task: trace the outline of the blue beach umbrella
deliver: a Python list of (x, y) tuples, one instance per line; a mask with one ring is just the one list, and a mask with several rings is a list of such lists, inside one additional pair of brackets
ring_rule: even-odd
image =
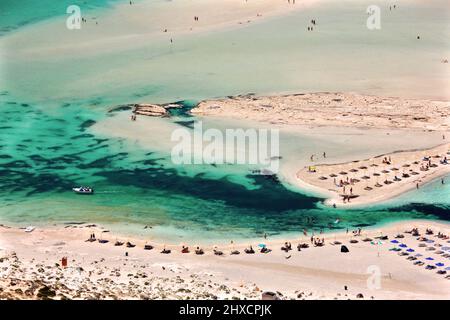
[(395, 244), (400, 242), (397, 240), (393, 240), (390, 242)]
[(433, 260), (435, 259), (431, 257), (427, 257), (426, 260)]
[(423, 255), (419, 253), (414, 256), (418, 257), (422, 257)]
[(414, 252), (415, 250), (410, 248), (405, 251), (409, 252)]
[(436, 266), (441, 267), (445, 266), (444, 265), (443, 263), (436, 263)]
[(441, 250), (448, 251), (450, 250), (450, 247), (442, 247)]
[(435, 241), (433, 240), (428, 240), (425, 242), (429, 243), (433, 243)]
[(450, 271), (450, 267), (447, 267), (444, 269)]
[(408, 246), (404, 244), (400, 244), (399, 247), (404, 248), (406, 248)]

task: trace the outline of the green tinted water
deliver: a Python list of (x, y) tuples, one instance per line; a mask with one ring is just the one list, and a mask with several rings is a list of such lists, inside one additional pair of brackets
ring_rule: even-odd
[[(438, 67), (425, 64), (413, 72), (408, 71), (413, 61), (438, 58), (448, 44), (440, 35), (449, 27), (443, 20), (447, 14), (444, 10), (422, 22), (416, 22), (428, 31), (438, 30), (436, 36), (428, 40), (423, 48), (414, 47), (413, 42), (402, 37), (407, 33), (406, 16), (398, 23), (400, 33), (385, 32), (380, 35), (381, 40), (358, 29), (346, 34), (362, 21), (352, 20), (364, 5), (356, 7), (332, 7), (343, 15), (328, 15), (330, 9), (320, 7), (312, 13), (300, 12), (283, 19), (276, 19), (240, 30), (191, 36), (180, 39), (171, 47), (159, 38), (148, 45), (124, 52), (113, 50), (105, 54), (86, 53), (82, 54), (55, 53), (47, 55), (31, 54), (34, 45), (13, 41), (29, 31), (31, 23), (52, 16), (55, 8), (43, 13), (24, 10), (14, 11), (25, 14), (3, 20), (2, 30), (15, 30), (13, 35), (8, 34), (0, 39), (2, 51), (2, 91), (0, 97), (0, 199), (0, 220), (25, 225), (88, 221), (102, 223), (119, 230), (175, 241), (179, 239), (227, 239), (259, 236), (265, 232), (274, 235), (302, 232), (303, 228), (331, 229), (371, 225), (388, 221), (413, 218), (430, 218), (449, 219), (449, 183), (444, 185), (436, 182), (387, 204), (366, 209), (339, 210), (323, 207), (319, 198), (293, 191), (270, 179), (248, 175), (248, 170), (223, 167), (203, 166), (192, 169), (173, 166), (167, 151), (142, 145), (129, 139), (99, 135), (91, 129), (110, 115), (105, 111), (112, 106), (129, 102), (167, 102), (185, 99), (199, 99), (253, 91), (264, 93), (291, 90), (313, 90), (376, 89), (378, 85), (389, 87), (381, 80), (394, 70), (396, 75), (416, 79), (417, 74), (435, 75)], [(309, 38), (304, 34), (302, 21), (312, 15), (319, 16), (325, 32)], [(70, 191), (72, 187), (81, 184), (94, 186), (97, 192), (93, 197), (77, 196)], [(298, 149), (310, 147), (312, 140), (305, 138), (298, 142)], [(410, 17), (417, 18), (420, 7), (412, 7)], [(148, 133), (156, 137), (162, 134), (156, 127)], [(369, 67), (369, 74), (361, 76), (358, 71)], [(17, 29), (24, 21), (29, 21), (28, 28)], [(2, 7), (12, 8), (10, 3), (2, 1)], [(335, 80), (343, 78), (348, 80), (347, 85)], [(336, 55), (330, 56), (324, 53), (334, 51)], [(145, 224), (154, 227), (144, 231)], [(334, 59), (340, 59), (341, 63), (332, 63)]]

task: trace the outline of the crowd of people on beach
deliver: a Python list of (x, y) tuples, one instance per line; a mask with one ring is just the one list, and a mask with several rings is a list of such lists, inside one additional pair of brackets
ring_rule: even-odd
[[(450, 152), (449, 150), (446, 154), (437, 154), (433, 156), (428, 155), (417, 161), (412, 161), (407, 163), (403, 163), (400, 167), (387, 168), (388, 165), (393, 165), (393, 159), (389, 156), (383, 156), (380, 164), (376, 164), (374, 160), (372, 163), (360, 164), (358, 168), (353, 168), (336, 173), (329, 174), (329, 177), (324, 175), (318, 177), (319, 180), (328, 180), (331, 176), (333, 179), (333, 185), (339, 189), (339, 193), (342, 198), (343, 203), (349, 203), (351, 199), (359, 197), (366, 192), (369, 192), (374, 189), (368, 183), (372, 174), (376, 179), (375, 188), (379, 188), (384, 185), (388, 185), (416, 176), (418, 177), (414, 180), (417, 189), (419, 189), (422, 176), (427, 172), (442, 165), (448, 165), (449, 163), (447, 156)], [(314, 173), (320, 172), (319, 166), (308, 166), (308, 173)], [(358, 192), (354, 194), (354, 189), (362, 180), (365, 180), (365, 187), (361, 186)], [(356, 178), (356, 173), (361, 170), (365, 173), (361, 176)], [(378, 180), (383, 174), (385, 177), (382, 185)], [(384, 169), (379, 172), (375, 169), (381, 165)], [(373, 167), (373, 173), (369, 176), (368, 170)], [(312, 155), (309, 160), (314, 161), (314, 155)], [(444, 179), (442, 178), (440, 183), (444, 184)], [(393, 179), (388, 179), (390, 174)], [(433, 161), (433, 159), (439, 159), (439, 161)], [(325, 159), (326, 155), (324, 152), (323, 156)], [(353, 174), (355, 175), (352, 177), (348, 175)], [(336, 207), (335, 203), (333, 206)]]
[[(438, 258), (450, 260), (450, 247), (438, 243), (444, 241), (450, 243), (450, 237), (441, 231), (435, 232), (430, 228), (426, 228), (423, 236), (417, 228), (413, 228), (397, 235), (390, 240), (390, 244), (397, 245), (389, 249), (389, 251), (398, 253), (399, 256), (405, 256), (417, 266), (425, 266), (425, 270), (434, 270), (438, 268), (436, 273), (440, 275), (446, 275), (448, 270), (450, 270), (446, 263), (440, 262), (432, 264), (431, 262)], [(367, 243), (380, 245), (384, 241), (388, 241), (390, 237), (387, 235), (381, 234), (373, 239), (366, 236), (362, 238), (363, 230), (361, 227), (351, 231), (350, 244)], [(319, 238), (312, 233), (310, 239), (310, 244), (301, 241), (297, 246), (297, 252), (310, 248), (310, 246), (318, 247), (322, 247), (326, 245), (326, 241), (325, 237)], [(410, 234), (418, 243), (417, 248), (405, 244), (399, 241), (405, 238), (405, 234)], [(335, 246), (340, 246), (340, 253), (349, 253), (349, 248), (341, 242), (335, 239), (334, 241), (330, 241), (330, 245)], [(293, 249), (291, 242), (285, 241), (280, 249), (287, 254)], [(109, 241), (96, 238), (95, 233), (91, 233), (86, 242), (93, 242), (106, 243)], [(265, 244), (258, 244), (260, 254), (267, 254), (273, 251)], [(420, 247), (427, 252), (434, 253), (436, 257), (428, 257), (424, 260), (422, 254), (416, 252)], [(253, 255), (256, 251), (251, 244), (242, 251), (246, 254)], [(216, 256), (225, 256), (225, 252), (214, 246), (212, 252)], [(239, 250), (235, 248), (233, 241), (231, 241), (232, 247), (229, 256), (242, 254)], [(191, 252), (188, 245), (182, 244), (180, 254), (188, 254)], [(203, 255), (206, 253), (204, 249), (197, 245), (194, 251), (195, 255)], [(161, 254), (169, 254), (173, 252), (164, 245)], [(146, 243), (143, 250), (151, 250), (156, 247)], [(128, 241), (126, 247), (133, 248), (137, 246)], [(124, 242), (116, 241), (115, 246), (122, 246)], [(346, 228), (346, 235), (349, 234), (350, 229)], [(290, 254), (284, 257), (290, 259)], [(307, 230), (302, 233), (307, 235)], [(445, 277), (450, 280), (450, 275)], [(128, 250), (124, 255), (128, 256)], [(431, 239), (432, 235), (436, 240)], [(64, 257), (67, 263), (67, 257)], [(263, 239), (267, 239), (266, 235)]]

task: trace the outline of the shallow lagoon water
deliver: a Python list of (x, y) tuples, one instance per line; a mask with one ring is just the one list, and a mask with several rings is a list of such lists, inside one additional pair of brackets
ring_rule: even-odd
[[(250, 175), (245, 168), (203, 166), (195, 169), (175, 167), (171, 162), (167, 150), (142, 145), (121, 137), (99, 135), (91, 129), (110, 115), (105, 111), (118, 104), (138, 101), (167, 102), (185, 99), (200, 99), (254, 91), (262, 93), (285, 91), (344, 90), (378, 91), (385, 92), (387, 85), (381, 80), (390, 68), (415, 82), (418, 74), (446, 76), (440, 65), (424, 66), (413, 72), (405, 71), (412, 61), (428, 58), (438, 59), (445, 48), (445, 42), (439, 35), (449, 27), (438, 18), (429, 26), (440, 30), (428, 46), (419, 50), (409, 41), (397, 43), (390, 48), (377, 46), (376, 38), (365, 39), (372, 43), (374, 50), (351, 68), (358, 70), (369, 66), (377, 70), (369, 82), (351, 71), (345, 89), (341, 82), (329, 86), (349, 71), (346, 67), (357, 57), (362, 57), (363, 46), (356, 48), (358, 40), (365, 37), (363, 31), (339, 38), (332, 32), (334, 19), (343, 30), (351, 26), (336, 17), (324, 22), (325, 33), (309, 39), (299, 31), (298, 18), (306, 19), (309, 14), (300, 12), (285, 19), (275, 19), (240, 30), (190, 36), (177, 41), (177, 46), (170, 49), (160, 39), (146, 47), (123, 53), (112, 52), (105, 56), (54, 56), (24, 60), (20, 50), (17, 57), (3, 62), (2, 80), (5, 85), (0, 96), (0, 115), (3, 121), (0, 127), (0, 220), (10, 223), (43, 225), (85, 221), (103, 224), (115, 230), (171, 241), (188, 240), (218, 241), (222, 239), (258, 237), (265, 233), (275, 236), (300, 233), (304, 228), (334, 230), (348, 227), (367, 226), (403, 219), (422, 218), (449, 220), (448, 186), (436, 182), (385, 204), (364, 209), (338, 210), (321, 206), (321, 198), (299, 192), (271, 179)], [(77, 196), (69, 190), (79, 184), (93, 185), (98, 193), (91, 197)], [(348, 44), (335, 58), (341, 58), (342, 65), (332, 64), (323, 52), (332, 48), (337, 49), (342, 41)], [(14, 48), (29, 49), (23, 42), (7, 48), (0, 37), (0, 46), (10, 58)], [(329, 64), (329, 77), (322, 82), (310, 81), (327, 70)], [(313, 12), (323, 21), (327, 15), (326, 9), (320, 8)], [(12, 31), (20, 36), (30, 25), (20, 30), (20, 18)], [(399, 59), (399, 45), (408, 55), (408, 59)], [(373, 66), (374, 58), (382, 55), (385, 59)], [(384, 32), (387, 42), (399, 39)], [(154, 130), (151, 134), (158, 137), (162, 131)], [(292, 49), (292, 42), (303, 40)], [(403, 32), (409, 27), (401, 24)], [(405, 89), (392, 88), (401, 93)], [(402, 64), (394, 68), (393, 62)], [(153, 228), (142, 229), (146, 224)], [(299, 142), (298, 149), (305, 147)]]

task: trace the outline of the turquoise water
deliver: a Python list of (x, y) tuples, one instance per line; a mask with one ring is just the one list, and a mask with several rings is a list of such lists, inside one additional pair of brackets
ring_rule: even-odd
[(45, 0), (39, 0), (39, 3), (32, 0), (22, 0), (18, 1), (14, 0), (2, 0), (0, 4), (0, 35), (10, 32), (25, 26), (59, 16), (65, 16), (67, 7), (71, 5), (77, 5), (84, 8), (82, 10), (91, 10), (107, 8), (112, 4), (119, 1), (119, 0)]
[[(447, 184), (434, 183), (388, 203), (366, 209), (343, 210), (323, 207), (319, 198), (289, 189), (276, 180), (249, 175), (248, 171), (204, 166), (190, 174), (181, 174), (184, 169), (173, 165), (167, 152), (142, 146), (128, 139), (99, 136), (91, 128), (112, 114), (105, 112), (112, 106), (128, 102), (146, 101), (167, 102), (193, 98), (185, 108), (199, 99), (251, 91), (266, 92), (292, 89), (299, 85), (305, 90), (314, 89), (301, 86), (306, 76), (301, 81), (289, 82), (288, 88), (276, 77), (267, 83), (266, 78), (277, 67), (277, 74), (288, 80), (292, 66), (300, 71), (303, 66), (294, 56), (305, 57), (324, 49), (318, 47), (308, 54), (301, 46), (289, 51), (295, 33), (278, 37), (277, 32), (293, 25), (296, 15), (284, 20), (276, 20), (242, 30), (188, 37), (182, 40), (179, 48), (167, 49), (159, 39), (143, 48), (124, 53), (112, 51), (106, 55), (88, 56), (69, 55), (27, 59), (18, 56), (5, 61), (2, 76), (5, 86), (0, 93), (0, 199), (0, 221), (19, 224), (48, 224), (86, 221), (104, 224), (118, 230), (175, 241), (179, 239), (198, 239), (209, 240), (256, 237), (266, 233), (275, 236), (301, 232), (304, 228), (333, 230), (349, 227), (373, 225), (401, 219), (422, 218), (450, 220), (450, 176)], [(12, 33), (20, 34), (36, 22), (46, 22), (48, 18), (60, 15), (60, 4), (34, 10), (31, 4), (2, 1), (0, 5), (10, 13), (0, 26), (4, 37)], [(90, 197), (78, 196), (70, 191), (72, 187), (81, 184), (95, 186), (96, 194)], [(109, 2), (88, 2), (96, 10), (110, 10)], [(319, 43), (320, 38), (310, 40), (304, 45), (309, 49)], [(268, 53), (252, 59), (248, 58), (262, 48)], [(228, 51), (224, 49), (234, 40), (239, 49)], [(206, 57), (214, 56), (217, 60), (201, 58), (199, 51), (206, 49)], [(404, 51), (422, 54), (405, 43)], [(295, 63), (275, 63), (280, 56)], [(443, 40), (438, 38), (433, 45), (442, 48)], [(384, 49), (372, 44), (376, 49), (374, 55), (382, 53)], [(4, 48), (10, 56), (15, 44)], [(127, 66), (136, 72), (136, 79), (131, 77)], [(426, 49), (421, 53), (434, 55), (434, 50)], [(151, 135), (162, 134), (155, 127)], [(147, 74), (137, 73), (144, 66)], [(153, 227), (144, 233), (145, 224)], [(317, 60), (314, 65), (320, 65), (325, 60)], [(230, 66), (242, 65), (239, 71)], [(342, 221), (338, 224), (333, 224), (337, 217)], [(25, 43), (18, 47), (28, 49)], [(359, 39), (357, 33), (352, 41)]]

